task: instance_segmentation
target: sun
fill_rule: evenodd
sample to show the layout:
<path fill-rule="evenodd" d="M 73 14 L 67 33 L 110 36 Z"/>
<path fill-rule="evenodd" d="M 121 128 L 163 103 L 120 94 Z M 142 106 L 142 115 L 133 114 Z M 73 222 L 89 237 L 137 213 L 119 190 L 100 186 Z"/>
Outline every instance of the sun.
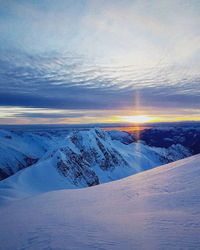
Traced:
<path fill-rule="evenodd" d="M 139 115 L 141 116 L 131 116 L 123 117 L 123 120 L 128 122 L 135 123 L 144 123 L 152 121 L 152 118 L 148 116 L 144 115 Z"/>

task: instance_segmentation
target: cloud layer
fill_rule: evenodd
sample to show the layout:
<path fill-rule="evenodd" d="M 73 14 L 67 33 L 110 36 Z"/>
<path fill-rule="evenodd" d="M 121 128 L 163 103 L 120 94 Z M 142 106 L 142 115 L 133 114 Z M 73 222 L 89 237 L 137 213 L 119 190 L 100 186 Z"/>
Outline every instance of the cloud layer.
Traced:
<path fill-rule="evenodd" d="M 145 1 L 103 1 L 90 0 L 64 1 L 51 1 L 45 0 L 41 2 L 7 0 L 9 1 L 1 1 L 0 20 L 0 106 L 28 108 L 35 108 L 35 113 L 29 113 L 22 111 L 14 115 L 16 119 L 25 118 L 75 118 L 84 119 L 90 111 L 95 118 L 94 111 L 105 113 L 109 111 L 115 113 L 119 110 L 155 110 L 163 109 L 163 114 L 167 110 L 168 114 L 176 109 L 177 115 L 184 113 L 183 110 L 194 110 L 197 114 L 200 109 L 200 75 L 199 71 L 200 63 L 200 19 L 199 15 L 200 5 L 199 1 L 178 1 Z M 60 111 L 56 114 L 43 114 L 37 109 L 62 110 L 70 110 L 64 114 Z"/>
<path fill-rule="evenodd" d="M 183 107 L 198 107 L 200 103 L 199 97 L 200 93 L 199 83 L 200 79 L 197 73 L 191 74 L 190 68 L 172 67 L 139 68 L 133 66 L 121 67 L 113 66 L 96 65 L 85 63 L 83 59 L 76 58 L 59 55 L 51 56 L 33 56 L 22 54 L 13 56 L 9 54 L 4 55 L 0 62 L 1 68 L 0 72 L 1 76 L 0 83 L 0 105 L 5 106 L 16 106 L 42 108 L 81 109 L 116 109 L 134 106 L 136 97 L 140 94 L 140 103 L 142 106 L 151 105 Z"/>

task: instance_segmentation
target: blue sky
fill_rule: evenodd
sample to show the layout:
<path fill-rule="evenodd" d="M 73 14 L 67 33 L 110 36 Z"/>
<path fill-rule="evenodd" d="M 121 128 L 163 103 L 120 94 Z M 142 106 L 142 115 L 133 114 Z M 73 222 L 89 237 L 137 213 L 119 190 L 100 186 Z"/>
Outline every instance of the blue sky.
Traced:
<path fill-rule="evenodd" d="M 133 1 L 89 0 L 63 1 L 59 0 L 27 1 L 23 0 L 13 1 L 0 1 L 0 123 L 79 123 L 123 121 L 125 116 L 145 115 L 150 117 L 154 120 L 196 120 L 200 119 L 200 20 L 200 2 L 192 0 L 159 1 L 143 0 Z"/>

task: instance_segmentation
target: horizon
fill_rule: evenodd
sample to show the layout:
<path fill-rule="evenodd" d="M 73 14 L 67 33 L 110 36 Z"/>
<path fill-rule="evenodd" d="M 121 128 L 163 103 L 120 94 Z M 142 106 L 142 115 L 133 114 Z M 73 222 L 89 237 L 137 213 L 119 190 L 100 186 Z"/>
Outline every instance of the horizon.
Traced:
<path fill-rule="evenodd" d="M 120 123 L 143 124 L 147 123 L 200 121 L 200 33 L 199 29 L 200 21 L 200 2 L 196 0 L 171 1 L 145 0 L 139 1 L 123 0 L 98 1 L 86 0 L 69 1 L 59 0 L 46 0 L 39 2 L 33 0 L 9 1 L 1 1 L 0 20 L 0 124 L 4 125 L 47 124 L 85 124 Z"/>
<path fill-rule="evenodd" d="M 174 122 L 169 121 L 165 122 L 156 122 L 136 123 L 83 123 L 65 124 L 51 123 L 31 124 L 32 123 L 26 124 L 0 124 L 0 128 L 8 126 L 9 127 L 34 127 L 57 127 L 76 128 L 76 127 L 79 128 L 83 127 L 84 128 L 92 128 L 96 127 L 103 128 L 126 127 L 152 127 L 161 125 L 174 126 L 180 126 L 195 125 L 199 126 L 200 125 L 200 121 L 176 121 Z"/>

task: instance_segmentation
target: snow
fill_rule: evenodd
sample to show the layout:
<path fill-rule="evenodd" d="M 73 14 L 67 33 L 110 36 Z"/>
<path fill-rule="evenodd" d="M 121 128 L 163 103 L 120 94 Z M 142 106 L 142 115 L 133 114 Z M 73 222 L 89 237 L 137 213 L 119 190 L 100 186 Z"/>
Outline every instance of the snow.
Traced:
<path fill-rule="evenodd" d="M 27 132 L 19 132 L 15 133 L 0 131 L 3 135 L 4 150 L 2 152 L 3 156 L 6 155 L 9 164 L 15 166 L 17 160 L 23 162 L 23 156 L 20 155 L 26 152 L 33 154 L 40 145 L 46 149 L 41 151 L 39 160 L 31 166 L 18 172 L 10 177 L 0 182 L 0 204 L 45 192 L 62 189 L 77 188 L 94 185 L 120 179 L 128 176 L 160 165 L 167 162 L 176 160 L 188 155 L 187 150 L 180 145 L 173 145 L 167 149 L 151 147 L 141 143 L 135 143 L 125 144 L 118 140 L 110 138 L 110 134 L 99 129 L 92 129 L 88 131 L 75 131 L 65 136 L 61 132 L 61 136 L 44 133 L 38 138 L 38 134 Z M 12 149 L 17 149 L 17 144 L 22 152 L 18 151 L 14 154 Z M 121 132 L 123 139 L 126 133 L 118 131 L 117 135 L 119 138 Z M 6 136 L 10 136 L 8 145 Z M 0 157 L 1 165 L 3 165 L 2 157 Z"/>
<path fill-rule="evenodd" d="M 88 131 L 74 131 L 66 136 L 56 137 L 45 133 L 39 140 L 37 134 L 29 133 L 22 133 L 20 137 L 14 133 L 10 133 L 12 142 L 9 146 L 4 142 L 5 149 L 1 153 L 7 155 L 8 162 L 15 167 L 16 159 L 23 161 L 22 153 L 18 151 L 14 154 L 10 148 L 17 148 L 17 144 L 21 145 L 21 151 L 27 153 L 33 150 L 32 155 L 37 145 L 45 145 L 46 151 L 42 151 L 39 160 L 31 166 L 20 171 L 6 179 L 0 182 L 0 204 L 45 192 L 62 189 L 81 188 L 120 179 L 131 175 L 184 157 L 190 153 L 181 145 L 173 145 L 167 149 L 153 147 L 140 143 L 123 144 L 120 140 L 112 139 L 108 133 L 98 129 L 92 129 Z M 117 136 L 119 137 L 121 132 L 123 139 L 126 133 L 118 131 Z M 2 159 L 0 156 L 0 167 L 2 164 Z M 23 150 L 22 144 L 25 144 L 25 150 Z M 29 149 L 27 149 L 28 143 L 30 143 Z M 36 145 L 33 141 L 37 141 Z M 8 140 L 6 137 L 4 140 Z"/>
<path fill-rule="evenodd" d="M 23 169 L 50 156 L 52 152 L 59 151 L 63 148 L 70 148 L 75 154 L 79 154 L 87 161 L 91 168 L 97 167 L 97 171 L 101 171 L 101 167 L 106 171 L 107 166 L 114 171 L 111 175 L 107 176 L 104 170 L 104 178 L 100 180 L 101 183 L 122 178 L 134 173 L 160 165 L 166 163 L 180 159 L 185 157 L 191 155 L 190 150 L 178 144 L 167 148 L 157 148 L 147 145 L 143 142 L 134 142 L 131 134 L 120 131 L 103 131 L 100 129 L 95 128 L 88 131 L 64 131 L 60 130 L 44 131 L 19 131 L 0 130 L 0 180 L 8 177 Z M 139 158 L 146 159 L 142 166 L 137 164 Z M 124 171 L 120 171 L 118 170 L 125 166 Z M 140 153 L 144 151 L 144 155 Z M 113 161 L 118 161 L 117 164 Z"/>
<path fill-rule="evenodd" d="M 54 138 L 48 138 L 47 133 L 42 136 L 38 134 L 29 132 L 0 130 L 0 180 L 15 173 L 20 170 L 28 166 L 33 162 L 35 162 L 42 157 L 49 148 L 51 148 L 54 143 L 56 143 Z"/>
<path fill-rule="evenodd" d="M 12 202 L 6 205 L 5 204 L 0 207 L 1 228 L 0 239 L 1 244 L 0 249 L 6 250 L 21 249 L 102 249 L 146 249 L 150 250 L 165 249 L 199 249 L 200 247 L 200 170 L 200 155 L 197 155 L 159 167 L 116 181 L 92 187 L 80 189 L 53 191 Z"/>

